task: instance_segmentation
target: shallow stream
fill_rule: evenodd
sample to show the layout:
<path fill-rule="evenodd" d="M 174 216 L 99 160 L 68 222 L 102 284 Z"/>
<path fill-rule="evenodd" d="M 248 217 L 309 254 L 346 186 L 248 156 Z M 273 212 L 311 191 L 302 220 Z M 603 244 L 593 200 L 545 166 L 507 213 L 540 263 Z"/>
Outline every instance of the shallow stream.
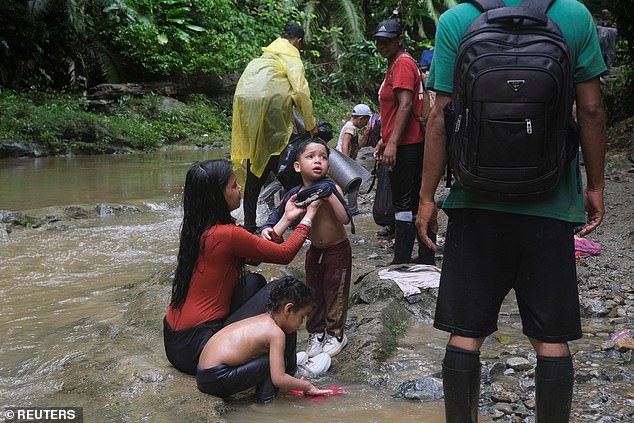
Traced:
<path fill-rule="evenodd" d="M 160 315 L 167 303 L 167 294 L 161 294 L 162 303 L 152 310 L 136 310 L 137 299 L 150 289 L 169 290 L 153 285 L 144 288 L 141 282 L 175 264 L 181 215 L 179 207 L 185 173 L 193 161 L 227 156 L 227 150 L 197 150 L 118 156 L 88 156 L 1 160 L 0 165 L 0 210 L 28 212 L 54 206 L 91 204 L 102 208 L 100 217 L 76 220 L 44 228 L 17 230 L 0 238 L 0 334 L 0 395 L 5 406 L 82 406 L 86 422 L 131 421 L 179 421 L 179 416 L 168 396 L 195 394 L 195 379 L 178 374 L 167 377 L 183 379 L 182 393 L 162 389 L 165 376 L 152 370 L 154 362 L 167 362 L 163 354 Z M 230 401 L 225 418 L 226 422 L 387 422 L 444 422 L 443 401 L 425 402 L 392 399 L 398 387 L 388 381 L 415 380 L 438 372 L 446 340 L 445 334 L 432 328 L 428 323 L 418 322 L 406 333 L 393 357 L 383 367 L 388 383 L 380 388 L 327 375 L 318 380 L 320 386 L 340 385 L 349 393 L 319 401 L 283 395 L 269 407 L 257 407 L 245 401 Z M 366 206 L 356 220 L 358 230 L 355 257 L 371 255 L 377 229 Z M 110 213 L 107 204 L 144 204 L 146 212 L 118 215 Z M 501 323 L 501 331 L 515 340 L 523 338 L 514 317 L 511 323 Z M 600 321 L 587 320 L 591 334 L 604 331 Z M 590 349 L 596 349 L 600 340 L 591 336 L 582 341 Z M 505 309 L 505 316 L 513 317 L 516 309 L 511 299 Z M 488 342 L 483 349 L 483 357 L 498 346 Z M 279 269 L 265 267 L 264 272 L 274 276 Z"/>
<path fill-rule="evenodd" d="M 0 160 L 0 210 L 28 212 L 54 206 L 101 204 L 102 212 L 99 218 L 82 219 L 49 228 L 16 230 L 0 239 L 0 325 L 2 337 L 0 348 L 0 395 L 5 406 L 84 406 L 85 421 L 114 421 L 123 413 L 108 411 L 114 397 L 121 395 L 121 387 L 108 368 L 108 363 L 146 355 L 149 346 L 132 339 L 123 345 L 113 345 L 112 338 L 125 324 L 121 317 L 130 313 L 129 286 L 175 263 L 181 213 L 179 207 L 185 173 L 193 161 L 227 156 L 227 150 L 153 152 L 144 155 L 55 157 Z M 342 385 L 349 393 L 319 403 L 296 397 L 282 396 L 271 407 L 255 407 L 247 403 L 235 402 L 225 419 L 237 422 L 322 421 L 326 412 L 329 421 L 354 422 L 384 421 L 408 422 L 415 418 L 430 422 L 442 421 L 441 403 L 423 404 L 391 399 L 391 393 L 362 384 L 351 384 L 326 376 L 319 381 L 323 385 Z M 144 395 L 136 410 L 128 408 L 123 415 L 153 417 L 160 421 L 170 417 L 152 409 L 164 401 L 158 392 L 154 397 Z M 106 204 L 145 204 L 149 211 L 131 215 L 111 215 Z M 79 388 L 87 367 L 101 382 L 99 392 L 89 392 L 91 387 Z M 160 345 L 161 333 L 147 327 L 153 346 Z M 150 353 L 147 360 L 165 360 L 160 349 Z M 96 397 L 87 403 L 86 395 Z M 139 393 L 129 392 L 131 398 Z"/>

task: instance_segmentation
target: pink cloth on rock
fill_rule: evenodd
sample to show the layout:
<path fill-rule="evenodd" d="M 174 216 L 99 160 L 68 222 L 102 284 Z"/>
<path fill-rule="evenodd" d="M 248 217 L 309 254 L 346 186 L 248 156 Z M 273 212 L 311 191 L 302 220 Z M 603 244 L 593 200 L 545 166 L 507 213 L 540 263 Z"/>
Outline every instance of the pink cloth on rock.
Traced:
<path fill-rule="evenodd" d="M 575 250 L 575 256 L 580 257 L 595 256 L 601 254 L 601 244 L 582 238 L 575 236 L 574 242 Z"/>

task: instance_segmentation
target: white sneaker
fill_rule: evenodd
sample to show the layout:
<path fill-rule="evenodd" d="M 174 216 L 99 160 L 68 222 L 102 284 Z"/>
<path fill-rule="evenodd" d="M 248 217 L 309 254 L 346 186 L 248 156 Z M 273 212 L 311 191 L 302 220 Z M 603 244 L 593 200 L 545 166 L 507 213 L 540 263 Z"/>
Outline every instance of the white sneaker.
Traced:
<path fill-rule="evenodd" d="M 327 371 L 330 367 L 331 363 L 331 357 L 325 353 L 321 353 L 309 359 L 301 365 L 298 361 L 298 365 L 296 375 L 298 377 L 312 376 L 316 376 Z"/>
<path fill-rule="evenodd" d="M 308 363 L 309 358 L 308 354 L 305 352 L 301 351 L 296 353 L 296 358 L 297 366 L 299 366 L 305 364 L 307 361 Z"/>
<path fill-rule="evenodd" d="M 326 336 L 325 332 L 323 333 L 314 333 L 310 334 L 308 347 L 306 351 L 309 357 L 314 357 L 323 352 L 323 345 L 322 345 L 324 341 Z"/>
<path fill-rule="evenodd" d="M 347 336 L 344 334 L 339 338 L 335 336 L 328 335 L 323 345 L 323 352 L 333 357 L 339 353 L 348 343 Z"/>

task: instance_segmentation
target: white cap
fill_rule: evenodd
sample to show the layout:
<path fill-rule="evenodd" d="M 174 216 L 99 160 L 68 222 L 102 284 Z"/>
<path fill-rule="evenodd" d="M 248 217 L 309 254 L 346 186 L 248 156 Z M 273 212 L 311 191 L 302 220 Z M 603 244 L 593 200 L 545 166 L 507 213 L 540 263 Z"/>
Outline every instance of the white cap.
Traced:
<path fill-rule="evenodd" d="M 370 108 L 365 104 L 358 104 L 353 108 L 352 112 L 352 116 L 372 116 L 372 112 Z"/>

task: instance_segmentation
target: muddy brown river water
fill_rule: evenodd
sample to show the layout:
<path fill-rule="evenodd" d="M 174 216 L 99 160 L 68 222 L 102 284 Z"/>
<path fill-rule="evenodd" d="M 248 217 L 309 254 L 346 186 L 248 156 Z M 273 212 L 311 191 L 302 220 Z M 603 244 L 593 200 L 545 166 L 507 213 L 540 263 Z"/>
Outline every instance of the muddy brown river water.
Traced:
<path fill-rule="evenodd" d="M 128 285 L 144 280 L 161 269 L 174 264 L 181 216 L 179 204 L 186 169 L 196 160 L 227 156 L 226 150 L 164 152 L 127 156 L 85 156 L 0 160 L 0 210 L 29 212 L 54 206 L 114 204 L 144 204 L 148 211 L 137 214 L 112 216 L 104 205 L 101 217 L 78 220 L 49 228 L 18 230 L 0 237 L 0 334 L 0 395 L 3 406 L 83 406 L 85 422 L 130 421 L 175 421 L 160 405 L 165 401 L 160 393 L 122 392 L 117 374 L 108 368 L 113 362 L 145 356 L 149 361 L 166 360 L 158 346 L 162 334 L 147 326 L 153 349 L 148 355 L 148 345 L 135 339 L 115 347 L 112 343 L 113 334 L 123 330 L 122 316 L 129 311 Z M 342 385 L 349 394 L 318 402 L 283 395 L 271 407 L 255 407 L 246 402 L 234 402 L 226 416 L 228 422 L 338 421 L 343 422 L 408 422 L 414 419 L 430 422 L 442 421 L 442 404 L 393 400 L 390 393 L 361 383 L 349 383 L 326 376 L 319 381 L 323 385 Z M 93 380 L 82 385 L 87 370 L 101 382 L 98 391 L 93 389 Z M 116 396 L 129 396 L 117 406 Z M 188 379 L 194 389 L 196 381 Z M 137 363 L 141 369 L 146 363 Z"/>

